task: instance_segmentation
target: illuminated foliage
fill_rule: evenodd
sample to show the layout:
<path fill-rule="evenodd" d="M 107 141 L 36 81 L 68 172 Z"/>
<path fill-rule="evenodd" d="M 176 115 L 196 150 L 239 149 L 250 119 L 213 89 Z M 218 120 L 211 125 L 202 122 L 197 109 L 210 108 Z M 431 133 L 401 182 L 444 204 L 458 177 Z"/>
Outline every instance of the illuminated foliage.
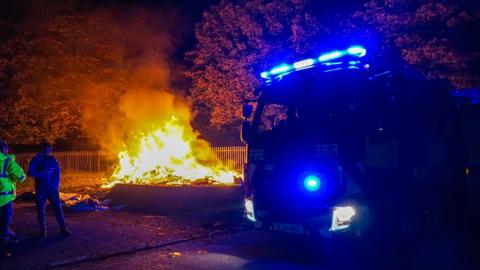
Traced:
<path fill-rule="evenodd" d="M 306 2 L 281 0 L 273 1 L 250 0 L 237 2 L 223 1 L 204 14 L 203 20 L 196 28 L 197 47 L 186 57 L 193 62 L 193 70 L 188 74 L 193 81 L 192 97 L 197 108 L 208 111 L 212 125 L 218 127 L 237 122 L 241 117 L 240 105 L 244 100 L 252 97 L 252 92 L 260 83 L 258 74 L 262 71 L 285 61 L 301 59 L 302 54 L 311 57 L 307 53 L 314 45 L 313 40 L 317 41 L 326 36 L 359 36 L 367 45 L 369 41 L 377 42 L 379 36 L 383 37 L 380 42 L 383 47 L 396 49 L 406 61 L 423 72 L 429 78 L 447 79 L 458 88 L 479 86 L 480 82 L 477 73 L 479 67 L 479 5 L 471 1 L 420 1 L 398 0 L 382 1 L 376 0 L 368 1 L 355 12 L 321 12 L 321 25 L 308 10 Z M 316 3 L 318 10 L 323 5 L 329 5 Z"/>
<path fill-rule="evenodd" d="M 128 14 L 117 16 L 123 12 L 121 8 L 100 7 L 83 10 L 78 8 L 77 1 L 67 1 L 63 4 L 48 0 L 42 0 L 31 4 L 26 1 L 20 13 L 25 12 L 29 13 L 21 20 L 4 19 L 0 25 L 10 35 L 2 37 L 0 45 L 0 91 L 1 95 L 0 106 L 2 137 L 12 143 L 33 144 L 45 139 L 52 142 L 61 139 L 87 138 L 105 147 L 119 147 L 119 142 L 115 140 L 126 136 L 131 123 L 126 121 L 127 113 L 121 106 L 122 98 L 127 92 L 163 91 L 169 90 L 170 73 L 165 58 L 172 44 L 166 30 L 170 25 L 156 18 L 161 14 L 138 8 L 128 9 Z M 170 23 L 175 22 L 169 16 L 164 14 Z M 135 104 L 144 108 L 146 104 Z"/>
<path fill-rule="evenodd" d="M 4 75 L 0 80 L 3 85 L 2 90 L 6 92 L 1 105 L 3 137 L 13 143 L 21 143 L 26 144 L 37 143 L 41 140 L 47 140 L 53 142 L 58 139 L 64 139 L 80 132 L 82 104 L 85 97 L 88 93 L 87 85 L 100 81 L 108 83 L 113 68 L 110 64 L 119 62 L 121 49 L 110 40 L 110 36 L 104 36 L 98 31 L 106 30 L 98 27 L 109 22 L 101 12 L 95 13 L 73 15 L 67 10 L 57 11 L 55 6 L 46 5 L 41 8 L 31 7 L 34 11 L 39 11 L 38 16 L 31 16 L 23 21 L 15 24 L 15 33 L 0 45 L 3 59 L 0 68 L 0 73 Z"/>
<path fill-rule="evenodd" d="M 429 78 L 444 79 L 448 80 L 456 87 L 460 88 L 480 86 L 480 79 L 478 72 L 480 65 L 480 31 L 478 27 L 480 23 L 480 6 L 477 1 L 449 1 L 445 0 L 427 1 L 393 0 L 384 1 L 372 0 L 366 2 L 362 10 L 354 13 L 348 25 L 351 30 L 357 31 L 368 26 L 370 31 L 366 34 L 371 36 L 380 33 L 384 38 L 384 45 L 396 49 L 406 61 L 419 69 Z"/>
<path fill-rule="evenodd" d="M 210 122 L 212 126 L 219 127 L 238 122 L 241 117 L 241 105 L 243 101 L 253 98 L 253 90 L 260 85 L 260 72 L 282 61 L 292 60 L 303 55 L 307 55 L 314 46 L 313 40 L 319 29 L 318 23 L 306 7 L 306 1 L 298 0 L 276 0 L 272 1 L 258 0 L 248 0 L 235 3 L 224 0 L 204 13 L 202 22 L 197 25 L 195 33 L 197 44 L 194 50 L 187 55 L 187 59 L 193 63 L 193 69 L 186 74 L 193 80 L 192 98 L 197 109 L 208 112 L 210 116 Z"/>

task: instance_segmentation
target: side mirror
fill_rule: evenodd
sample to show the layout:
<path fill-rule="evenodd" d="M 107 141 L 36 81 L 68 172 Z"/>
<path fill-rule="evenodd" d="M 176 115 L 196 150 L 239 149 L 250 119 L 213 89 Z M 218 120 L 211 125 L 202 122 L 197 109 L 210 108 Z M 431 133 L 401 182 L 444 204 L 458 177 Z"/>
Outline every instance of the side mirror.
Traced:
<path fill-rule="evenodd" d="M 245 121 L 242 121 L 241 132 L 241 140 L 246 144 L 248 144 L 248 142 L 251 126 L 251 122 L 247 120 L 243 120 Z"/>
<path fill-rule="evenodd" d="M 246 119 L 250 118 L 250 117 L 252 114 L 253 110 L 253 106 L 247 103 L 246 102 L 243 106 L 243 117 Z"/>

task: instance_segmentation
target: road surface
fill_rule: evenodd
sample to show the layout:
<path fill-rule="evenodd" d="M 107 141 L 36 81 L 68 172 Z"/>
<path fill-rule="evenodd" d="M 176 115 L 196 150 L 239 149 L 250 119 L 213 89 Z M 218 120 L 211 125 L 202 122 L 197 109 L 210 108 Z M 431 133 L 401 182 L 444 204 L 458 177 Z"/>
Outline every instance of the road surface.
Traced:
<path fill-rule="evenodd" d="M 66 240 L 57 236 L 53 215 L 49 215 L 49 238 L 45 240 L 35 240 L 36 230 L 34 204 L 23 203 L 16 206 L 14 225 L 21 242 L 4 248 L 3 255 L 0 259 L 0 269 L 113 269 L 117 270 L 142 269 L 475 269 L 474 260 L 468 262 L 468 256 L 472 250 L 462 245 L 458 238 L 450 236 L 433 234 L 417 240 L 395 246 L 380 246 L 375 242 L 362 241 L 354 242 L 346 242 L 333 239 L 314 240 L 246 229 L 236 220 L 232 222 L 219 221 L 206 217 L 170 217 L 123 211 L 117 212 L 66 213 L 68 224 L 75 234 Z"/>

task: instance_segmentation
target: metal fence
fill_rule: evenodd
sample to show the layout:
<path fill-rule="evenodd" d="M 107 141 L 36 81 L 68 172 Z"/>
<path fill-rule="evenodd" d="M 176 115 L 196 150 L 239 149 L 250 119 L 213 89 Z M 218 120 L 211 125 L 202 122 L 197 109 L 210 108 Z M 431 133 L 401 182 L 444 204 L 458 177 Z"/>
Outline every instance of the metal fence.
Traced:
<path fill-rule="evenodd" d="M 243 174 L 243 167 L 247 160 L 247 147 L 243 146 L 230 146 L 226 147 L 212 147 L 213 151 L 224 164 L 229 165 L 237 172 L 240 174 Z"/>
<path fill-rule="evenodd" d="M 71 151 L 67 152 L 54 152 L 53 154 L 57 159 L 62 170 L 62 173 L 77 174 L 84 174 L 86 173 L 110 175 L 113 171 L 114 167 L 116 164 L 116 160 L 104 152 L 98 151 Z M 243 165 L 246 161 L 246 147 L 240 146 L 234 146 L 232 147 L 212 147 L 213 151 L 223 163 L 229 166 L 240 174 L 243 173 Z M 16 156 L 16 160 L 19 165 L 26 170 L 28 169 L 28 164 L 35 154 L 36 153 L 18 153 Z"/>

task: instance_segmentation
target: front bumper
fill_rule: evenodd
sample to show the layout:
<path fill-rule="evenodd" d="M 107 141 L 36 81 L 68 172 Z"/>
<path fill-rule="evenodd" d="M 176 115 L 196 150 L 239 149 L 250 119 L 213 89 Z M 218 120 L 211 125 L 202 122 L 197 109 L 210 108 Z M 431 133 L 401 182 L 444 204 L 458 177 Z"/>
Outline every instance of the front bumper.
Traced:
<path fill-rule="evenodd" d="M 301 217 L 294 215 L 283 215 L 281 216 L 273 215 L 267 211 L 260 209 L 255 209 L 255 204 L 252 198 L 245 198 L 245 217 L 252 223 L 255 228 L 266 230 L 299 235 L 314 236 L 320 236 L 329 238 L 337 234 L 352 234 L 357 235 L 361 233 L 365 226 L 365 221 L 368 214 L 368 208 L 357 204 L 341 204 L 338 206 L 327 207 L 320 209 L 312 209 L 309 217 Z"/>

